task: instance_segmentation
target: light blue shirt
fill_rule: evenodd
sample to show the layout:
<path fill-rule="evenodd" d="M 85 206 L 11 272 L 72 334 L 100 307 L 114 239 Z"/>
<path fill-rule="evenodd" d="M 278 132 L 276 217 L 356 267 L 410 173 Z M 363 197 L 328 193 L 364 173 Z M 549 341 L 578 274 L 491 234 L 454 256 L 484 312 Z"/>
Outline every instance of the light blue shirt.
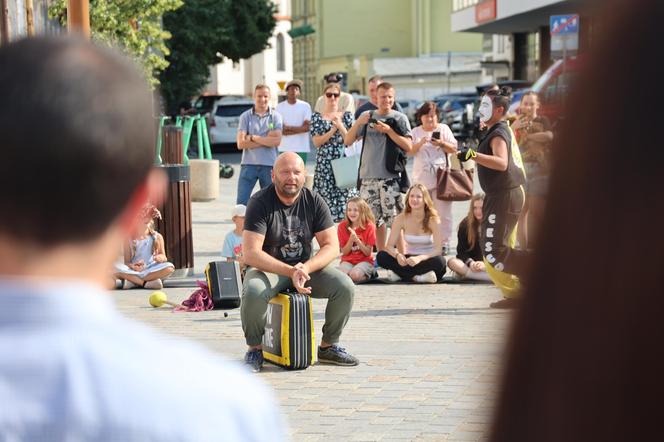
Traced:
<path fill-rule="evenodd" d="M 223 245 L 221 253 L 222 257 L 237 259 L 236 248 L 240 245 L 239 252 L 242 253 L 241 247 L 242 243 L 242 236 L 236 235 L 234 231 L 231 231 L 226 234 Z"/>
<path fill-rule="evenodd" d="M 266 136 L 270 131 L 283 129 L 283 120 L 281 115 L 277 112 L 270 108 L 264 115 L 257 114 L 253 107 L 240 115 L 238 130 L 250 135 Z M 243 149 L 242 154 L 241 165 L 262 165 L 272 167 L 277 157 L 277 147 L 257 147 L 249 149 Z"/>
<path fill-rule="evenodd" d="M 78 282 L 33 281 L 29 283 L 0 278 L 0 439 L 15 441 L 213 441 L 266 441 L 283 440 L 286 436 L 283 420 L 278 414 L 272 393 L 256 378 L 198 345 L 158 333 L 136 322 L 123 318 L 115 309 L 109 294 L 94 286 Z"/>

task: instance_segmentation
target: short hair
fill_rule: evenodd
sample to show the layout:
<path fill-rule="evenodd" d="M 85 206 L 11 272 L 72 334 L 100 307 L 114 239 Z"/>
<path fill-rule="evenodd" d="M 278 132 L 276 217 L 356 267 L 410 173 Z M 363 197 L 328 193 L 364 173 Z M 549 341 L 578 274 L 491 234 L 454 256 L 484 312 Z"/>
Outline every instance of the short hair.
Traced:
<path fill-rule="evenodd" d="M 497 90 L 488 90 L 485 95 L 492 99 L 493 107 L 504 107 L 504 114 L 506 113 L 510 105 L 511 101 L 511 93 L 512 89 L 508 86 L 504 86 Z"/>
<path fill-rule="evenodd" d="M 0 232 L 19 241 L 32 243 L 43 248 L 91 240 L 102 234 L 125 207 L 130 197 L 147 175 L 154 161 L 156 138 L 156 126 L 150 89 L 146 80 L 132 62 L 114 51 L 77 38 L 48 36 L 25 39 L 0 47 L 0 96 L 8 105 L 0 106 L 0 133 L 2 137 L 3 157 L 0 167 L 0 205 L 4 210 L 0 220 Z"/>
<path fill-rule="evenodd" d="M 420 122 L 421 117 L 429 113 L 433 108 L 437 116 L 440 121 L 440 111 L 438 107 L 435 102 L 429 101 L 425 101 L 417 110 L 415 114 L 414 118 L 416 122 Z"/>
<path fill-rule="evenodd" d="M 374 75 L 368 79 L 368 83 L 377 82 L 382 82 L 383 80 L 382 76 L 380 75 Z"/>
<path fill-rule="evenodd" d="M 394 87 L 391 83 L 387 82 L 382 82 L 377 86 L 377 90 L 382 89 L 395 89 Z"/>
<path fill-rule="evenodd" d="M 261 84 L 257 84 L 254 89 L 254 93 L 260 89 L 266 89 L 271 92 L 271 91 L 270 87 L 266 84 L 259 83 Z"/>

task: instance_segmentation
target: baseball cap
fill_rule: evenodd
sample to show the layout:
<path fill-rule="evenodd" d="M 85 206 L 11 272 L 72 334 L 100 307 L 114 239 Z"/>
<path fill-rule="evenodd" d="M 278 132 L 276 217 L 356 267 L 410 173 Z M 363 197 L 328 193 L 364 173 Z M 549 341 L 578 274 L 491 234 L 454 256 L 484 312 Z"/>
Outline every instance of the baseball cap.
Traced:
<path fill-rule="evenodd" d="M 241 217 L 245 217 L 246 210 L 246 206 L 241 204 L 235 205 L 232 211 L 232 217 L 236 217 L 237 216 Z"/>
<path fill-rule="evenodd" d="M 297 79 L 293 79 L 286 84 L 285 90 L 288 90 L 289 87 L 295 85 L 293 86 L 297 86 L 301 91 L 303 87 L 303 81 Z"/>

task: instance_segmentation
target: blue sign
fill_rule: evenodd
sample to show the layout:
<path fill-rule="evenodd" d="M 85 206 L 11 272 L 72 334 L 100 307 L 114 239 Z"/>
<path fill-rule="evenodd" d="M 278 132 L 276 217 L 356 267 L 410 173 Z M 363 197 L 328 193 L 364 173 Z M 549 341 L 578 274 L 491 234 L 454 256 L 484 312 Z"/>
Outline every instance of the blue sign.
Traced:
<path fill-rule="evenodd" d="M 578 34 L 579 30 L 579 14 L 571 14 L 569 15 L 558 15 L 550 16 L 550 31 L 551 35 L 555 35 Z"/>

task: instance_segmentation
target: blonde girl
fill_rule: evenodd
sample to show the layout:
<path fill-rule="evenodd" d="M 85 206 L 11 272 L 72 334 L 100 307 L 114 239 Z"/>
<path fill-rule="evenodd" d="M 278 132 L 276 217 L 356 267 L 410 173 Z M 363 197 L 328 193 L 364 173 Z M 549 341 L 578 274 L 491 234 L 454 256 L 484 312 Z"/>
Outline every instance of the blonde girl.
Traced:
<path fill-rule="evenodd" d="M 378 265 L 390 271 L 387 278 L 392 281 L 402 280 L 423 283 L 435 283 L 441 279 L 445 272 L 445 258 L 441 255 L 442 241 L 439 227 L 440 219 L 428 191 L 423 184 L 415 184 L 408 190 L 404 211 L 396 217 L 391 230 L 386 249 L 377 254 Z M 405 242 L 405 254 L 400 253 L 397 248 L 397 243 L 402 232 Z"/>
<path fill-rule="evenodd" d="M 356 284 L 370 279 L 374 274 L 373 248 L 376 242 L 376 229 L 374 216 L 368 204 L 362 198 L 354 197 L 348 201 L 345 213 L 345 219 L 338 225 L 338 234 L 341 254 L 339 270 L 349 275 Z"/>

